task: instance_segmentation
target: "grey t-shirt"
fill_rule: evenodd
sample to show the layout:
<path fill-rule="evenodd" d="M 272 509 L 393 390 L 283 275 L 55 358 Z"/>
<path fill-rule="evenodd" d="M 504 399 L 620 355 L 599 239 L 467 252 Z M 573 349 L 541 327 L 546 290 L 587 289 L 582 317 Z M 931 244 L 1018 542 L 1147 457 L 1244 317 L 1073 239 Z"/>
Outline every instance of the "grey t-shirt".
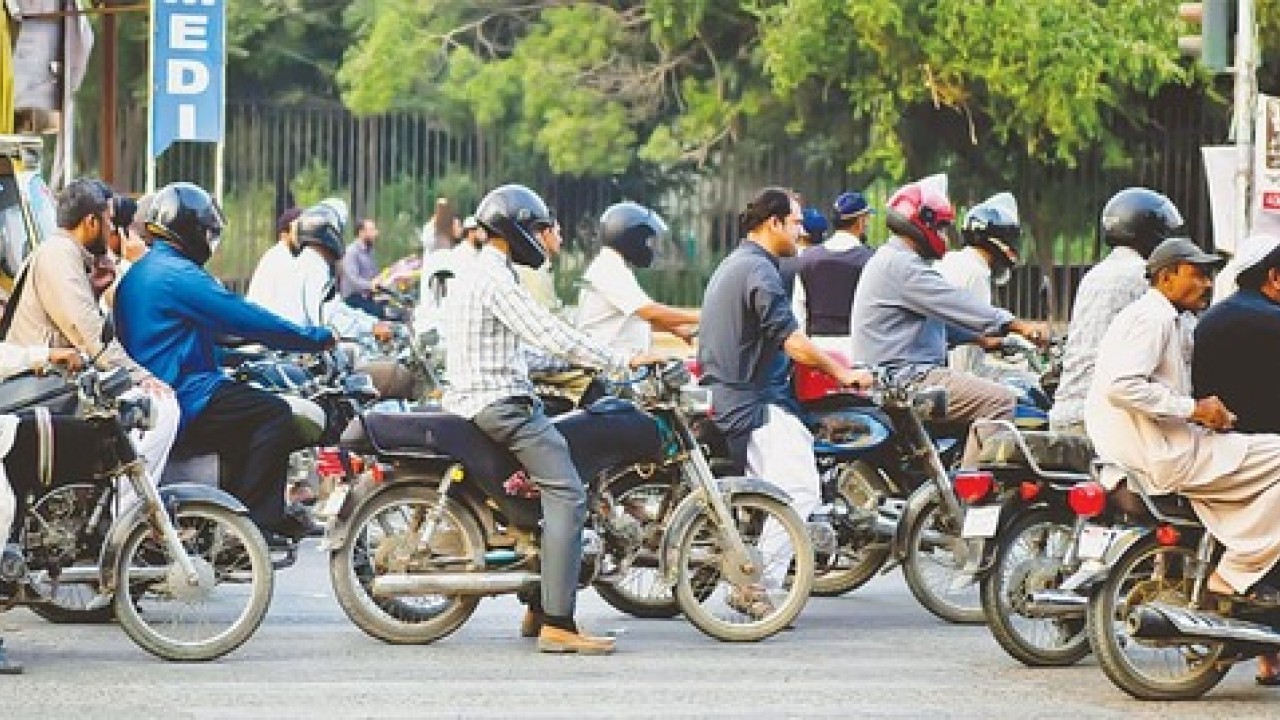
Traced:
<path fill-rule="evenodd" d="M 800 327 L 791 310 L 791 300 L 779 271 L 778 259 L 755 242 L 744 240 L 719 266 L 709 281 L 703 302 L 698 355 L 703 374 L 703 383 L 711 387 L 714 421 L 727 434 L 741 436 L 765 424 L 767 404 L 790 405 L 785 379 L 773 370 L 786 339 Z"/>
<path fill-rule="evenodd" d="M 948 326 L 983 334 L 997 333 L 1014 318 L 1011 313 L 982 302 L 967 291 L 950 284 L 903 239 L 894 236 L 872 256 L 864 269 L 855 292 L 851 322 L 855 360 L 873 366 L 891 366 L 929 368 L 946 365 Z"/>

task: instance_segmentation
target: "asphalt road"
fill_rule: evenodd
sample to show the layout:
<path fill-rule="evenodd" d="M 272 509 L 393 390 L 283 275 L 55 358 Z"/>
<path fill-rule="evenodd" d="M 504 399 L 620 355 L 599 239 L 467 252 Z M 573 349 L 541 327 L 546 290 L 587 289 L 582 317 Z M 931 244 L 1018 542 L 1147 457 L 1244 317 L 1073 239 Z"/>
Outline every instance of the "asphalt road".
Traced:
<path fill-rule="evenodd" d="M 1180 704 L 1138 703 L 1113 688 L 1090 659 L 1073 669 L 1027 670 L 1004 655 L 983 627 L 955 627 L 936 621 L 916 604 L 895 572 L 844 598 L 812 600 L 794 630 L 759 644 L 729 645 L 709 639 L 682 620 L 635 620 L 615 612 L 591 593 L 584 594 L 581 617 L 593 630 L 623 630 L 618 654 L 608 657 L 543 656 L 518 635 L 519 607 L 511 598 L 485 600 L 471 621 L 452 636 L 432 646 L 394 647 L 369 638 L 347 621 L 329 588 L 326 558 L 310 546 L 298 566 L 279 574 L 271 613 L 255 637 L 234 654 L 211 664 L 178 665 L 152 659 L 114 626 L 53 626 L 20 609 L 0 616 L 0 630 L 15 657 L 27 665 L 25 676 L 0 678 L 0 718 L 222 718 L 627 717 L 1164 718 L 1280 718 L 1280 691 L 1254 686 L 1251 666 L 1239 666 L 1206 700 Z"/>

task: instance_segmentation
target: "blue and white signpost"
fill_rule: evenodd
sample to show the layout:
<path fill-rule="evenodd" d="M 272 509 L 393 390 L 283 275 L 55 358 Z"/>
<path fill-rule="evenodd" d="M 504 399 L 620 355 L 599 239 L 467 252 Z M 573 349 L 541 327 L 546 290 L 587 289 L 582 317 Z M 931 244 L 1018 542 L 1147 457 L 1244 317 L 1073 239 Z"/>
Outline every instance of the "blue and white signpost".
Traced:
<path fill-rule="evenodd" d="M 147 191 L 154 191 L 156 182 L 156 159 L 176 141 L 215 143 L 215 198 L 222 196 L 225 87 L 225 0 L 151 0 L 150 118 L 148 140 Z"/>

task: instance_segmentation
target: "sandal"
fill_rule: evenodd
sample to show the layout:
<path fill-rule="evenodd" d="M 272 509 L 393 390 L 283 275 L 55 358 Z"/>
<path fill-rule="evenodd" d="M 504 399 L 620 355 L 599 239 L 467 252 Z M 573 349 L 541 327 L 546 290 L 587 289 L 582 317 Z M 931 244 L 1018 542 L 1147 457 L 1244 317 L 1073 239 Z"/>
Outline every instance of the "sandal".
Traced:
<path fill-rule="evenodd" d="M 764 588 L 758 585 L 750 585 L 748 586 L 735 586 L 726 597 L 726 604 L 734 610 L 756 621 L 762 620 L 775 612 L 776 608 Z"/>

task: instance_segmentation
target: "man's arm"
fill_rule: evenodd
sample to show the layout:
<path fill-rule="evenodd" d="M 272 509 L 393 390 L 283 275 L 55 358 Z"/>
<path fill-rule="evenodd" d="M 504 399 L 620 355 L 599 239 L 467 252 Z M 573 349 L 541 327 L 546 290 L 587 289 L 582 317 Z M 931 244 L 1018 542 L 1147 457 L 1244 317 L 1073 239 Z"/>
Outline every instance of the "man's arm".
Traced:
<path fill-rule="evenodd" d="M 1113 405 L 1152 417 L 1168 417 L 1190 419 L 1195 411 L 1196 402 L 1193 398 L 1174 392 L 1171 388 L 1151 378 L 1176 327 L 1171 324 L 1143 323 L 1143 327 L 1117 326 L 1113 323 L 1113 328 L 1105 335 L 1099 348 L 1098 368 L 1107 367 L 1110 371 L 1104 387 L 1105 396 Z"/>
<path fill-rule="evenodd" d="M 653 302 L 637 309 L 635 314 L 650 323 L 654 328 L 679 335 L 681 330 L 686 326 L 695 325 L 700 321 L 700 312 L 671 307 L 660 303 Z"/>
<path fill-rule="evenodd" d="M 628 358 L 599 346 L 584 334 L 553 315 L 551 311 L 539 303 L 522 285 L 510 281 L 492 285 L 490 289 L 494 314 L 505 325 L 518 335 L 526 343 L 573 363 L 606 370 L 625 370 L 628 366 Z"/>
<path fill-rule="evenodd" d="M 333 341 L 333 333 L 326 328 L 315 326 L 301 327 L 229 291 L 202 270 L 193 267 L 171 277 L 172 285 L 183 288 L 181 292 L 172 292 L 177 311 L 197 325 L 218 334 L 235 335 L 282 350 L 315 351 L 330 346 Z"/>

